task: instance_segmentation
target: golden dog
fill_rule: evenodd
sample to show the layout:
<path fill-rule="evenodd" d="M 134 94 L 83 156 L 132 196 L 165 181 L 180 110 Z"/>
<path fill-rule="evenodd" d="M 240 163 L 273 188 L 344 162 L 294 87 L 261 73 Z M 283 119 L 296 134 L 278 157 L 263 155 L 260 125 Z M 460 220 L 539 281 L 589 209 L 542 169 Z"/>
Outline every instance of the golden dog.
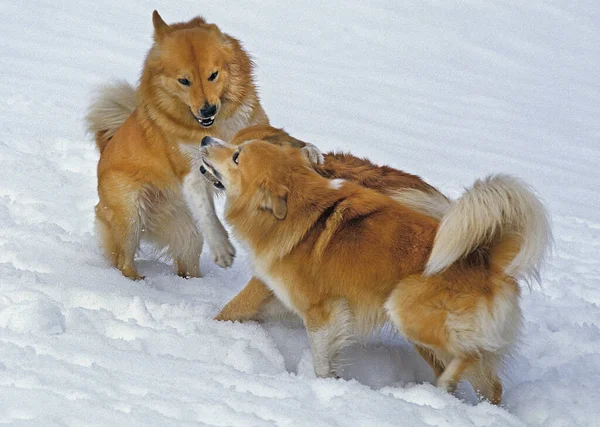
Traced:
<path fill-rule="evenodd" d="M 373 189 L 433 218 L 440 219 L 450 205 L 450 201 L 440 192 L 417 176 L 386 166 L 378 166 L 366 159 L 357 157 L 347 153 L 332 152 L 324 154 L 323 159 L 318 158 L 319 154 L 313 145 L 293 137 L 283 130 L 266 125 L 258 125 L 243 129 L 234 136 L 230 144 L 239 145 L 246 141 L 255 140 L 262 140 L 276 145 L 296 147 L 302 151 L 311 159 L 315 171 L 326 178 L 352 181 L 362 186 Z M 215 320 L 231 321 L 264 320 L 275 318 L 287 319 L 290 313 L 274 296 L 272 292 L 263 282 L 256 278 L 252 278 L 244 289 L 226 305 Z"/>
<path fill-rule="evenodd" d="M 358 334 L 366 334 L 388 322 L 411 341 L 436 373 L 438 386 L 451 391 L 462 377 L 467 378 L 482 396 L 495 403 L 501 401 L 502 385 L 497 373 L 502 359 L 515 343 L 521 326 L 518 278 L 535 278 L 551 237 L 549 225 L 544 207 L 526 185 L 511 176 L 493 176 L 478 182 L 447 209 L 440 220 L 373 190 L 348 181 L 330 180 L 316 172 L 306 156 L 296 149 L 254 139 L 236 147 L 208 137 L 203 139 L 202 161 L 204 169 L 224 186 L 226 193 L 226 217 L 237 237 L 246 244 L 252 256 L 255 277 L 263 281 L 283 304 L 302 318 L 308 331 L 316 376 L 333 377 L 340 350 Z"/>
<path fill-rule="evenodd" d="M 145 238 L 160 248 L 166 248 L 180 276 L 200 276 L 199 259 L 205 236 L 216 264 L 227 268 L 231 263 L 235 254 L 226 231 L 215 213 L 211 186 L 190 172 L 201 139 L 208 134 L 229 140 L 238 130 L 253 124 L 268 124 L 268 119 L 260 104 L 252 74 L 252 62 L 238 40 L 198 16 L 188 22 L 168 25 L 155 10 L 153 15 L 154 41 L 146 59 L 137 91 L 125 83 L 106 86 L 91 106 L 87 119 L 90 131 L 95 135 L 100 155 L 98 166 L 98 186 L 99 202 L 96 208 L 98 231 L 106 255 L 125 276 L 135 279 L 140 278 L 134 263 L 134 256 L 141 239 Z M 187 206 L 187 193 L 194 193 L 194 205 Z"/>

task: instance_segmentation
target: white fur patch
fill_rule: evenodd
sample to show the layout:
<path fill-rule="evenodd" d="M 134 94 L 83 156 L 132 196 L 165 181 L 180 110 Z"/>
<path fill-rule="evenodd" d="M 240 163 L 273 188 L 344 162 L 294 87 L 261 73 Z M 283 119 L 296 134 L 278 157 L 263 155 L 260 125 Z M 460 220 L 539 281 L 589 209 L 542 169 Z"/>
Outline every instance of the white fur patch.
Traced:
<path fill-rule="evenodd" d="M 443 194 L 436 192 L 433 193 L 414 189 L 404 189 L 389 194 L 391 198 L 405 206 L 410 208 L 418 212 L 436 219 L 440 220 L 452 204 Z"/>
<path fill-rule="evenodd" d="M 324 163 L 324 157 L 322 153 L 314 144 L 307 143 L 301 150 L 307 157 L 312 164 L 320 165 Z"/>
<path fill-rule="evenodd" d="M 199 155 L 200 149 L 200 144 L 188 143 L 179 143 L 178 146 L 181 152 L 187 159 L 190 162 L 192 170 L 200 165 L 201 160 Z"/>
<path fill-rule="evenodd" d="M 397 330 L 401 335 L 406 336 L 404 332 L 402 327 L 402 323 L 401 319 L 398 314 L 399 312 L 396 302 L 398 299 L 397 295 L 398 291 L 397 289 L 393 290 L 388 298 L 384 304 L 384 308 L 389 318 Z"/>
<path fill-rule="evenodd" d="M 517 178 L 507 175 L 496 175 L 479 180 L 456 201 L 452 205 L 442 218 L 425 271 L 425 275 L 432 275 L 442 271 L 451 265 L 457 260 L 480 245 L 488 243 L 490 239 L 499 234 L 513 234 L 521 236 L 523 240 L 520 251 L 505 269 L 505 273 L 512 277 L 539 280 L 539 268 L 552 241 L 552 236 L 548 215 L 544 206 L 531 189 Z"/>
<path fill-rule="evenodd" d="M 340 179 L 338 178 L 329 181 L 329 187 L 332 189 L 336 190 L 340 189 L 342 185 L 346 182 L 344 179 Z"/>
<path fill-rule="evenodd" d="M 287 308 L 295 313 L 298 313 L 293 304 L 287 288 L 281 281 L 277 279 L 272 277 L 266 272 L 267 268 L 263 267 L 256 261 L 252 263 L 253 267 L 254 276 L 258 278 L 262 281 L 272 290 L 275 295 Z"/>
<path fill-rule="evenodd" d="M 259 124 L 257 123 L 251 123 L 250 119 L 254 113 L 256 108 L 259 108 L 258 103 L 254 105 L 249 103 L 244 103 L 238 107 L 233 115 L 226 119 L 222 119 L 219 124 L 219 135 L 228 143 L 238 131 L 254 124 Z"/>
<path fill-rule="evenodd" d="M 235 254 L 235 250 L 229 239 L 228 234 L 216 213 L 214 203 L 212 187 L 202 176 L 196 164 L 196 160 L 191 161 L 192 167 L 191 172 L 184 178 L 182 186 L 184 198 L 198 226 L 203 232 L 205 238 L 209 246 L 214 262 L 221 267 L 228 267 L 232 264 Z"/>
<path fill-rule="evenodd" d="M 510 284 L 501 284 L 502 290 L 495 294 L 491 310 L 483 297 L 472 311 L 466 311 L 456 312 L 448 311 L 445 325 L 448 335 L 448 348 L 445 349 L 447 353 L 456 355 L 461 354 L 479 354 L 486 352 L 501 356 L 509 351 L 518 339 L 522 324 L 522 313 L 518 302 L 519 297 Z M 398 290 L 394 290 L 384 305 L 389 317 L 400 333 L 403 334 L 403 326 L 397 303 L 398 299 L 397 294 Z M 443 360 L 443 354 L 435 352 L 437 356 Z"/>
<path fill-rule="evenodd" d="M 338 300 L 335 304 L 330 313 L 329 322 L 324 325 L 319 329 L 307 331 L 311 347 L 314 370 L 317 377 L 330 377 L 335 376 L 341 349 L 349 344 L 352 337 L 353 325 L 353 320 L 351 311 L 346 300 Z"/>
<path fill-rule="evenodd" d="M 449 350 L 456 354 L 478 354 L 483 351 L 500 355 L 509 351 L 516 341 L 521 329 L 522 317 L 518 301 L 518 294 L 508 289 L 499 293 L 494 296 L 493 305 L 491 311 L 483 298 L 473 313 L 448 314 L 446 325 L 449 335 Z"/>
<path fill-rule="evenodd" d="M 105 137 L 108 138 L 112 137 L 118 129 L 126 120 L 136 107 L 136 89 L 131 85 L 124 81 L 115 81 L 100 87 L 86 117 L 89 131 L 93 134 L 100 131 L 106 132 Z"/>

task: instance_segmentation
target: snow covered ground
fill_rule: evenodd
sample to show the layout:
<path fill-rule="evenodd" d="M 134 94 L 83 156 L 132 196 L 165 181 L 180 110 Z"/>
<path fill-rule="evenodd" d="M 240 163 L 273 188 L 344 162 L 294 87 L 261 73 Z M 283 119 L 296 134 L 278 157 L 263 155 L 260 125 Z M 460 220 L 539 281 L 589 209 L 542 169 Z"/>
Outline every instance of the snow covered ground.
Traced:
<path fill-rule="evenodd" d="M 268 0 L 256 5 L 250 0 L 224 2 L 170 1 L 98 1 L 1 0 L 0 21 L 0 423 L 38 426 L 133 425 L 430 426 L 600 425 L 600 171 L 600 1 L 512 1 L 375 1 L 352 4 L 339 0 L 312 3 Z M 556 248 L 543 273 L 543 286 L 524 292 L 522 303 L 526 320 L 522 343 L 506 367 L 504 405 L 476 404 L 471 389 L 462 384 L 458 399 L 434 388 L 430 370 L 400 337 L 382 337 L 347 350 L 344 380 L 314 379 L 305 331 L 280 325 L 218 323 L 210 319 L 249 279 L 248 257 L 242 251 L 230 270 L 222 270 L 203 257 L 204 278 L 187 281 L 174 276 L 167 264 L 143 254 L 139 263 L 145 282 L 130 282 L 107 264 L 97 246 L 93 226 L 97 152 L 82 123 L 94 86 L 115 77 L 135 81 L 151 39 L 151 12 L 156 7 L 167 21 L 186 20 L 199 13 L 241 39 L 255 58 L 264 106 L 274 124 L 327 150 L 341 148 L 420 175 L 453 197 L 476 178 L 492 172 L 511 172 L 532 183 L 547 203 L 553 216 Z"/>

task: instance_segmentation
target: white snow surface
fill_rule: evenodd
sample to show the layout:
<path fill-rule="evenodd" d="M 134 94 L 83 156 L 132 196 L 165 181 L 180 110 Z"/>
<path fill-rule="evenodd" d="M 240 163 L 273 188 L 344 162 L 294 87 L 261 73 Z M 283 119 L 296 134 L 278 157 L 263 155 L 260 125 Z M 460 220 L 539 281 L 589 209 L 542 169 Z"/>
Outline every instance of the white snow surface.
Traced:
<path fill-rule="evenodd" d="M 358 2 L 226 1 L 1 1 L 0 12 L 0 423 L 37 426 L 230 426 L 395 426 L 600 426 L 600 169 L 600 4 L 597 0 L 381 1 Z M 505 396 L 501 407 L 476 402 L 470 386 L 462 384 L 456 397 L 434 388 L 430 369 L 401 337 L 384 335 L 346 350 L 343 380 L 315 379 L 305 330 L 281 325 L 220 323 L 211 319 L 251 276 L 248 255 L 240 247 L 233 268 L 220 270 L 205 253 L 201 261 L 204 277 L 185 281 L 173 274 L 169 263 L 142 251 L 137 264 L 147 280 L 132 283 L 107 263 L 98 247 L 93 224 L 98 153 L 82 122 L 95 87 L 113 78 L 136 82 L 152 35 L 151 12 L 156 7 L 167 22 L 184 21 L 200 13 L 243 41 L 255 60 L 263 104 L 273 123 L 325 150 L 342 149 L 419 175 L 453 198 L 478 177 L 497 172 L 515 174 L 533 185 L 551 210 L 556 245 L 542 275 L 542 285 L 523 292 L 524 332 L 521 343 L 504 369 Z"/>

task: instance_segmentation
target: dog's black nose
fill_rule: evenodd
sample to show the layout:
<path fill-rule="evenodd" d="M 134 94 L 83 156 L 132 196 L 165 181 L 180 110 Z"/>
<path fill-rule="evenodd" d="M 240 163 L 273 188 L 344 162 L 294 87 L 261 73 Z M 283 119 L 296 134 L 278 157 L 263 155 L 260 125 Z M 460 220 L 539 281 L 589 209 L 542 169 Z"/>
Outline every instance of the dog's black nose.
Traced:
<path fill-rule="evenodd" d="M 209 136 L 205 136 L 201 141 L 201 146 L 204 147 L 211 145 L 212 141 L 212 138 Z"/>
<path fill-rule="evenodd" d="M 205 104 L 200 110 L 200 116 L 203 118 L 207 118 L 212 117 L 216 114 L 217 110 L 217 106 L 213 105 Z"/>

